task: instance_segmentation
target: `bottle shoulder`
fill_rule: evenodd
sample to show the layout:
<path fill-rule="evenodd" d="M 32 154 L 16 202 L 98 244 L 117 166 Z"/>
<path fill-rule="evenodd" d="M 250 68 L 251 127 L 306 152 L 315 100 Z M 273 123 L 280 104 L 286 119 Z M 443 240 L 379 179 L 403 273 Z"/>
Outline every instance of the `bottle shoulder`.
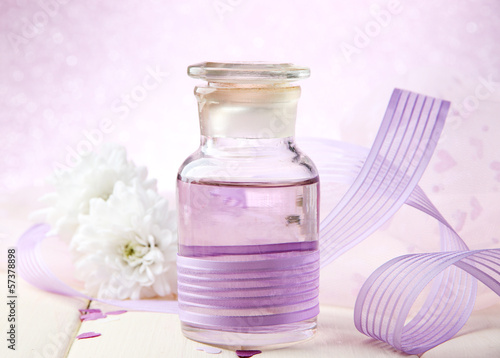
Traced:
<path fill-rule="evenodd" d="M 178 179 L 185 181 L 209 181 L 251 183 L 288 183 L 301 182 L 319 177 L 318 172 L 312 160 L 295 146 L 287 150 L 276 151 L 269 153 L 260 153 L 252 155 L 243 151 L 237 154 L 233 153 L 230 155 L 214 155 L 205 152 L 200 148 L 187 158 L 178 170 Z"/>

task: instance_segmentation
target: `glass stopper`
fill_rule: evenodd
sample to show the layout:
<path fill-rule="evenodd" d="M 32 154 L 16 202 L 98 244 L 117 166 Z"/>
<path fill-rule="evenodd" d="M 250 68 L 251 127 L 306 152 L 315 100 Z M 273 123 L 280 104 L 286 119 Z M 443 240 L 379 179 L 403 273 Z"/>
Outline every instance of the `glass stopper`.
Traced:
<path fill-rule="evenodd" d="M 188 76 L 214 83 L 243 83 L 262 84 L 285 83 L 291 82 L 307 78 L 311 75 L 309 68 L 295 65 L 288 63 L 245 62 L 222 63 L 218 62 L 202 62 L 188 67 Z"/>

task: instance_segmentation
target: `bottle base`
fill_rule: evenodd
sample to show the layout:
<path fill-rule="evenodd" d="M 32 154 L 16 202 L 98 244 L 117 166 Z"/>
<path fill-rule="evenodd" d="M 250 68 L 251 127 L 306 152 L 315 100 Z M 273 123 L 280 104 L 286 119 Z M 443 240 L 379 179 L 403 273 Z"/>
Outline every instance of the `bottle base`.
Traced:
<path fill-rule="evenodd" d="M 304 342 L 314 337 L 316 332 L 317 322 L 316 318 L 311 319 L 291 324 L 255 328 L 250 332 L 213 330 L 196 326 L 181 322 L 181 326 L 184 336 L 192 340 L 218 347 L 233 350 L 270 350 L 284 348 L 299 343 Z"/>

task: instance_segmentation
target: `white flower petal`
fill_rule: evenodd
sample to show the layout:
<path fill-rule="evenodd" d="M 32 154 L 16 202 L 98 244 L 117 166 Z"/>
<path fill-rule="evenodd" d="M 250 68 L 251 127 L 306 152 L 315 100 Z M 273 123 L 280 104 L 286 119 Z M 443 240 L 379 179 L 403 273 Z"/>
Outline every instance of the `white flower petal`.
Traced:
<path fill-rule="evenodd" d="M 85 281 L 95 281 L 85 286 L 95 294 L 112 298 L 142 298 L 170 294 L 175 287 L 175 263 L 177 248 L 175 236 L 175 221 L 157 212 L 158 208 L 166 208 L 164 204 L 156 205 L 166 200 L 155 193 L 156 197 L 152 196 L 151 192 L 136 184 L 129 187 L 118 181 L 111 196 L 105 201 L 101 199 L 92 200 L 88 214 L 80 216 L 81 225 L 72 241 L 71 249 L 80 256 L 78 268 L 82 270 L 81 275 Z M 118 283 L 127 289 L 119 289 L 112 287 Z M 160 279 L 162 283 L 156 283 Z"/>

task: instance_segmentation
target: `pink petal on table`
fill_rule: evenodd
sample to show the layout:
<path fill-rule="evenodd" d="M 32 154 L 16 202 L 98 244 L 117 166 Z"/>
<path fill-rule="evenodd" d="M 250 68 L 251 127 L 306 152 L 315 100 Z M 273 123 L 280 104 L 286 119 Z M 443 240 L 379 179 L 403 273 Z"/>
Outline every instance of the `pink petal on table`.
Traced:
<path fill-rule="evenodd" d="M 222 352 L 222 350 L 214 347 L 197 347 L 196 350 L 201 351 L 205 351 L 206 353 L 213 354 L 218 354 Z"/>
<path fill-rule="evenodd" d="M 118 311 L 114 311 L 106 312 L 106 315 L 118 315 L 128 312 L 127 310 L 116 310 Z"/>
<path fill-rule="evenodd" d="M 92 332 L 86 332 L 81 334 L 76 337 L 78 339 L 85 339 L 97 337 L 102 335 L 100 333 Z"/>
<path fill-rule="evenodd" d="M 99 309 L 79 309 L 79 312 L 82 314 L 93 313 L 97 313 L 102 311 Z"/>
<path fill-rule="evenodd" d="M 262 353 L 262 351 L 258 350 L 236 350 L 236 354 L 241 358 L 249 358 L 254 356 L 255 355 Z"/>
<path fill-rule="evenodd" d="M 91 312 L 93 313 L 84 314 L 80 316 L 80 320 L 83 321 L 95 320 L 103 318 L 106 318 L 107 316 L 101 312 Z"/>

